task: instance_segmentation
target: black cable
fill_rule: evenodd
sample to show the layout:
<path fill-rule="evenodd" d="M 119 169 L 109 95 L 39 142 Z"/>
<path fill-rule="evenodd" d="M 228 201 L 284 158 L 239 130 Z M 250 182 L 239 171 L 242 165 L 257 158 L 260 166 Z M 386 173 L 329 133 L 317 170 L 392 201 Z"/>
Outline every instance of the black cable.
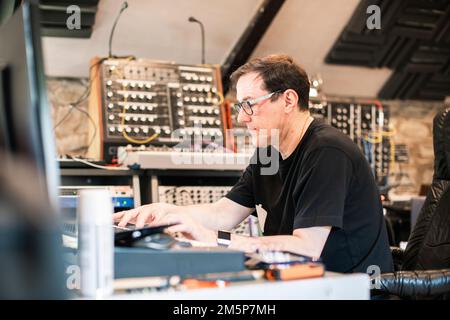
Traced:
<path fill-rule="evenodd" d="M 202 47 L 202 64 L 205 64 L 205 35 L 204 26 L 202 22 L 191 16 L 188 20 L 190 22 L 194 22 L 199 24 L 201 29 Z"/>
<path fill-rule="evenodd" d="M 96 75 L 92 76 L 94 77 L 90 77 L 87 85 L 84 91 L 77 100 L 68 104 L 71 108 L 67 113 L 53 128 L 53 130 L 57 130 L 55 129 L 60 126 L 64 121 L 66 121 L 73 110 L 73 107 L 75 107 L 82 103 L 87 99 L 89 98 L 91 90 L 92 84 L 92 78 L 95 78 Z M 101 58 L 101 59 L 91 66 L 90 65 L 89 72 L 89 76 L 93 68 L 100 64 L 104 61 L 108 59 L 106 58 Z M 95 124 L 94 127 L 96 127 Z"/>
<path fill-rule="evenodd" d="M 72 112 L 74 108 L 72 106 L 70 109 L 57 124 L 53 127 L 53 131 L 55 131 L 69 116 Z"/>
<path fill-rule="evenodd" d="M 119 19 L 124 10 L 128 8 L 128 4 L 127 1 L 124 1 L 121 8 L 119 13 L 116 18 L 111 31 L 109 41 L 109 58 L 111 58 L 113 57 L 112 52 L 112 41 L 115 29 Z"/>
<path fill-rule="evenodd" d="M 87 152 L 95 139 L 97 132 L 97 127 L 94 120 L 88 112 L 76 106 L 73 106 L 73 108 L 80 112 L 84 114 L 88 117 L 89 120 L 92 124 L 94 128 L 94 132 L 92 137 L 89 142 L 87 146 L 87 148 L 86 152 Z"/>

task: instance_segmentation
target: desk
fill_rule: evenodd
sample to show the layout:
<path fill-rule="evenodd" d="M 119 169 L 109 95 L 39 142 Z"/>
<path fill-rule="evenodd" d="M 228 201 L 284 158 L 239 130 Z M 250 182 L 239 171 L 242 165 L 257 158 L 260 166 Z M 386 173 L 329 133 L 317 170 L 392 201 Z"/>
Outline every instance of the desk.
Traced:
<path fill-rule="evenodd" d="M 354 300 L 366 300 L 370 298 L 370 289 L 369 291 L 370 280 L 368 274 L 342 274 L 327 272 L 324 277 L 289 281 L 270 282 L 261 280 L 261 281 L 244 282 L 236 283 L 224 288 L 215 288 L 197 289 L 182 291 L 172 291 L 149 293 L 117 294 L 107 298 L 109 299 L 131 300 L 304 300 L 322 300 L 331 299 Z"/>

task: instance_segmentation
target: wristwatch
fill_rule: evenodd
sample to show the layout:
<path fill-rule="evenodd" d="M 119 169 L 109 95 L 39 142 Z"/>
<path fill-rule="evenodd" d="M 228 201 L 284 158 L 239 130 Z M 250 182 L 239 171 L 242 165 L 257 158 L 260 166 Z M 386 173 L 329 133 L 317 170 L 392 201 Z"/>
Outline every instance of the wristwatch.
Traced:
<path fill-rule="evenodd" d="M 231 233 L 226 231 L 223 231 L 219 230 L 218 232 L 217 243 L 219 246 L 228 247 L 231 243 Z"/>

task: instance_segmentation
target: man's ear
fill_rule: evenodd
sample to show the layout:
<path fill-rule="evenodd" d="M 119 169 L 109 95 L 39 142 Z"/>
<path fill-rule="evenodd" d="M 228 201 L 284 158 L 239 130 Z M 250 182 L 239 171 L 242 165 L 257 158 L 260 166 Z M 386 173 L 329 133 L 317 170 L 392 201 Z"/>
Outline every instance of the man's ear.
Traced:
<path fill-rule="evenodd" d="M 291 89 L 289 89 L 285 91 L 284 95 L 285 103 L 285 108 L 284 106 L 285 113 L 289 113 L 296 109 L 297 107 L 298 109 L 298 97 L 297 93 L 293 90 Z"/>

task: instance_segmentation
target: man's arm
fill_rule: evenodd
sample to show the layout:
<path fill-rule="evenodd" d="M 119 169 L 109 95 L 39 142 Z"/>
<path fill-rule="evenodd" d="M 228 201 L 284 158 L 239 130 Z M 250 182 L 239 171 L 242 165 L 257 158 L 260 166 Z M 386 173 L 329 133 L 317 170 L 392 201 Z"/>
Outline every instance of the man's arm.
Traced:
<path fill-rule="evenodd" d="M 323 227 L 315 227 L 296 229 L 293 231 L 293 235 L 283 235 L 259 237 L 248 237 L 232 234 L 230 248 L 233 248 L 249 252 L 253 252 L 257 250 L 266 250 L 287 251 L 311 257 L 318 259 L 321 255 L 329 234 L 331 230 L 331 226 L 325 226 Z"/>
<path fill-rule="evenodd" d="M 157 224 L 161 223 L 161 219 L 168 214 L 176 214 L 188 216 L 192 218 L 206 228 L 214 230 L 230 230 L 243 220 L 255 210 L 252 208 L 248 208 L 226 198 L 222 198 L 215 203 L 184 206 L 179 206 L 163 203 L 155 203 L 143 206 L 130 210 L 117 213 L 113 216 L 114 221 L 119 222 L 119 226 L 124 226 L 129 223 L 135 224 L 138 229 L 147 224 Z"/>
<path fill-rule="evenodd" d="M 320 257 L 328 237 L 331 230 L 331 226 L 325 226 L 323 227 L 314 227 L 297 229 L 293 231 L 293 235 L 286 235 L 255 237 L 249 237 L 231 234 L 231 241 L 230 248 L 248 252 L 254 252 L 260 250 L 287 251 L 311 257 L 317 259 Z M 175 223 L 177 224 L 168 228 L 169 232 L 180 232 L 189 238 L 214 245 L 217 245 L 217 231 L 208 229 L 198 224 L 198 222 L 189 217 L 177 214 L 170 214 L 164 217 L 164 222 L 170 224 Z"/>
<path fill-rule="evenodd" d="M 214 230 L 230 230 L 240 223 L 254 211 L 254 208 L 248 208 L 237 203 L 227 198 L 224 197 L 214 203 L 184 206 L 178 206 L 173 213 L 185 214 L 190 216 L 201 224 L 206 228 Z"/>

